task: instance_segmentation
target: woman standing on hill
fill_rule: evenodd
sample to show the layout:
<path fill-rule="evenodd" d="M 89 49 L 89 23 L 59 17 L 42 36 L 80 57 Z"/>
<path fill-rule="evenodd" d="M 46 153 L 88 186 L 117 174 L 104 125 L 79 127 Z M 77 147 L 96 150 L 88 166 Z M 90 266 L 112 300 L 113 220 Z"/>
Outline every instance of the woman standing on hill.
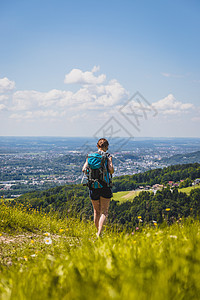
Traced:
<path fill-rule="evenodd" d="M 109 144 L 105 138 L 100 138 L 97 144 L 98 153 L 89 154 L 84 165 L 82 169 L 83 172 L 88 175 L 90 181 L 91 180 L 95 183 L 91 184 L 89 180 L 89 193 L 92 202 L 94 213 L 94 222 L 97 229 L 97 237 L 99 237 L 102 231 L 103 225 L 105 222 L 107 215 L 108 217 L 108 212 L 110 200 L 112 196 L 112 192 L 110 184 L 110 178 L 109 174 L 113 175 L 114 171 L 112 160 L 112 157 L 107 152 Z M 103 179 L 98 179 L 98 175 L 95 180 L 91 179 L 92 175 L 90 175 L 95 173 L 91 171 L 92 167 L 92 161 L 95 162 L 95 157 L 99 159 L 99 158 L 103 159 L 105 166 L 104 174 Z M 95 167 L 93 171 L 97 170 L 96 165 Z M 102 168 L 102 162 L 101 165 Z"/>

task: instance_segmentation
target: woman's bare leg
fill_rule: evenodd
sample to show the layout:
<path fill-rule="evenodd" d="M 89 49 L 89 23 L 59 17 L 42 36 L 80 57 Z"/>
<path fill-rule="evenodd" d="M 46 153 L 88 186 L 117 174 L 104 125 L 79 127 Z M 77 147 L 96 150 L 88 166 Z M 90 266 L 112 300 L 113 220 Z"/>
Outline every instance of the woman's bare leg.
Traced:
<path fill-rule="evenodd" d="M 94 213 L 94 222 L 97 229 L 98 231 L 99 227 L 100 211 L 100 200 L 91 200 L 92 202 Z"/>
<path fill-rule="evenodd" d="M 108 215 L 108 212 L 110 200 L 111 199 L 107 198 L 100 197 L 100 216 L 98 230 L 97 236 L 99 236 L 101 232 L 105 221 Z"/>

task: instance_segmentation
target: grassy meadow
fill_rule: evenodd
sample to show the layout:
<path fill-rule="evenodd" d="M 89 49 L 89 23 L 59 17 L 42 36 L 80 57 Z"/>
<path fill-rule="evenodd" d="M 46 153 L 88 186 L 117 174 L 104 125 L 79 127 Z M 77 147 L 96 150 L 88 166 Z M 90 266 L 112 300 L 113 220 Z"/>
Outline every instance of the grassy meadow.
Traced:
<path fill-rule="evenodd" d="M 122 202 L 128 201 L 132 201 L 141 191 L 137 191 L 133 190 L 134 191 L 121 191 L 113 193 L 113 200 L 118 201 L 121 203 Z"/>
<path fill-rule="evenodd" d="M 93 223 L 70 218 L 58 219 L 56 214 L 50 215 L 20 205 L 13 207 L 9 207 L 6 202 L 0 202 L 0 299 L 37 299 L 68 299 L 72 300 L 79 299 L 84 300 L 97 299 L 135 299 L 139 300 L 152 299 L 156 300 L 189 299 L 199 299 L 200 291 L 200 223 L 190 218 L 180 220 L 171 226 L 164 224 L 158 227 L 157 223 L 152 227 L 144 226 L 133 228 L 132 232 L 117 232 L 116 228 L 106 227 L 103 236 L 97 240 Z"/>
<path fill-rule="evenodd" d="M 187 194 L 190 194 L 191 190 L 198 189 L 196 188 L 200 188 L 200 185 L 194 185 L 196 186 L 192 186 L 184 188 L 178 189 L 179 192 L 183 192 Z"/>

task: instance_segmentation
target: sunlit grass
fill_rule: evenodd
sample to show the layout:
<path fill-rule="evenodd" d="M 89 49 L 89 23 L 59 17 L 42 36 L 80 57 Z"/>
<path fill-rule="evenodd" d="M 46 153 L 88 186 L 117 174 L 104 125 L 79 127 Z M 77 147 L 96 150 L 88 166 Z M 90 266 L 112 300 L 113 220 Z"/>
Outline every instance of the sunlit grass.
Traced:
<path fill-rule="evenodd" d="M 196 186 L 192 186 L 184 188 L 178 189 L 179 192 L 183 192 L 187 194 L 190 194 L 191 190 L 198 189 L 196 188 L 200 188 L 200 185 L 194 185 Z"/>
<path fill-rule="evenodd" d="M 199 275 L 200 271 L 200 223 L 192 219 L 180 220 L 171 226 L 147 226 L 141 225 L 137 230 L 133 228 L 133 233 L 118 233 L 107 228 L 100 239 L 96 238 L 94 225 L 90 222 L 85 222 L 74 219 L 66 218 L 60 220 L 54 215 L 49 215 L 24 208 L 23 206 L 11 208 L 0 204 L 0 231 L 0 247 L 1 251 L 0 262 L 0 299 L 7 299 L 82 299 L 98 299 L 142 299 L 199 299 L 200 289 Z"/>
<path fill-rule="evenodd" d="M 141 191 L 118 191 L 120 192 L 113 193 L 113 200 L 121 202 L 124 202 L 129 200 L 130 201 L 134 199 Z"/>

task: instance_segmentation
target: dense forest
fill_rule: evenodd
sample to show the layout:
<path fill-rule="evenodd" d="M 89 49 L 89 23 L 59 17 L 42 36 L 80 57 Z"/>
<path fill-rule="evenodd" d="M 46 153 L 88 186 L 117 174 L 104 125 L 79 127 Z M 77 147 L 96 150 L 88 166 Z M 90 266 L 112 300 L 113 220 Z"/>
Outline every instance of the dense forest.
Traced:
<path fill-rule="evenodd" d="M 111 202 L 109 219 L 111 223 L 117 223 L 124 226 L 120 226 L 122 227 L 131 228 L 144 222 L 153 225 L 163 223 L 164 221 L 170 224 L 180 220 L 183 217 L 193 216 L 194 217 L 198 217 L 200 213 L 200 189 L 193 189 L 188 196 L 186 193 L 178 192 L 177 188 L 170 190 L 170 188 L 167 188 L 157 192 L 155 195 L 151 192 L 141 192 L 138 196 L 134 198 L 134 201 L 128 201 L 123 203 L 119 205 L 114 201 Z"/>
<path fill-rule="evenodd" d="M 161 184 L 168 185 L 166 184 L 170 181 L 178 182 L 176 181 L 184 180 L 188 178 L 192 180 L 193 180 L 200 177 L 200 164 L 196 163 L 192 164 L 189 164 L 173 165 L 162 169 L 160 168 L 147 171 L 143 173 L 140 173 L 132 175 L 127 175 L 113 178 L 114 188 L 113 186 L 113 191 L 115 192 L 119 191 L 132 190 L 137 188 L 142 185 L 143 186 L 149 185 L 151 186 L 155 184 Z"/>
<path fill-rule="evenodd" d="M 159 224 L 165 221 L 169 223 L 173 223 L 183 217 L 193 216 L 198 217 L 200 213 L 200 189 L 191 190 L 190 194 L 179 192 L 177 188 L 172 189 L 168 186 L 155 194 L 149 191 L 140 192 L 134 199 L 134 201 L 129 201 L 122 203 L 112 200 L 110 206 L 108 222 L 111 224 L 115 224 L 118 228 L 122 229 L 126 228 L 131 230 L 136 225 L 141 225 L 145 222 L 152 224 Z M 15 201 L 25 203 L 29 203 L 33 208 L 46 211 L 46 212 L 57 211 L 60 217 L 70 217 L 75 216 L 81 219 L 92 219 L 93 215 L 91 202 L 88 196 L 88 189 L 81 185 L 65 185 L 43 191 L 38 191 L 23 195 L 16 200 L 11 201 L 14 205 Z M 159 169 L 149 171 L 144 173 L 131 176 L 125 176 L 115 179 L 115 182 L 119 183 L 121 178 L 121 189 L 128 184 L 131 190 L 135 183 L 139 183 L 148 184 L 165 182 L 163 178 L 167 181 L 172 180 L 176 181 L 181 179 L 188 178 L 192 180 L 200 176 L 200 168 L 199 164 L 170 166 L 164 170 Z"/>

